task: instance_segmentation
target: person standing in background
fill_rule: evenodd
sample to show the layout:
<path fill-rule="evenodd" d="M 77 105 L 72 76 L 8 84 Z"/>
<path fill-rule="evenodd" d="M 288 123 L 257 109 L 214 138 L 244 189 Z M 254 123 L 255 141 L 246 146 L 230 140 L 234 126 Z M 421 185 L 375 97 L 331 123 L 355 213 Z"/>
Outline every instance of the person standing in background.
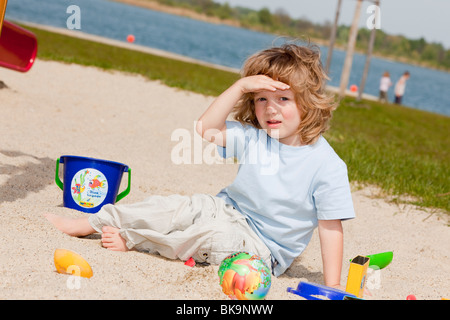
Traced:
<path fill-rule="evenodd" d="M 402 98 L 404 94 L 406 86 L 406 81 L 409 79 L 410 75 L 410 74 L 407 70 L 400 78 L 397 82 L 395 86 L 395 98 L 394 103 L 399 104 L 403 103 L 402 102 Z"/>
<path fill-rule="evenodd" d="M 388 98 L 387 95 L 389 87 L 392 86 L 392 81 L 391 81 L 389 72 L 385 71 L 380 81 L 380 85 L 379 90 L 380 90 L 379 95 L 379 101 L 382 102 L 387 102 Z"/>

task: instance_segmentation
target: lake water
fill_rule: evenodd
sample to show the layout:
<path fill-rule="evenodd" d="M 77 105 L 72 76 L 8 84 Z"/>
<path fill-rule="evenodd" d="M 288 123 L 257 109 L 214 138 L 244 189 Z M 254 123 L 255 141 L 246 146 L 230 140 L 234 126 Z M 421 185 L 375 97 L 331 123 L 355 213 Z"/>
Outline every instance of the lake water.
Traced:
<path fill-rule="evenodd" d="M 106 0 L 10 0 L 7 6 L 5 19 L 10 20 L 32 22 L 67 29 L 67 20 L 73 12 L 66 13 L 69 5 L 76 5 L 80 8 L 81 32 L 118 40 L 125 41 L 128 34 L 134 34 L 136 44 L 168 51 L 212 63 L 234 68 L 240 68 L 247 57 L 251 54 L 281 41 L 277 36 L 224 25 L 213 24 Z M 404 105 L 450 116 L 450 73 L 444 72 L 377 58 L 372 58 L 364 93 L 378 96 L 380 77 L 384 71 L 389 71 L 394 83 L 407 69 L 411 74 L 403 101 Z M 338 87 L 345 55 L 344 51 L 334 49 L 330 73 L 331 79 L 329 84 Z M 349 84 L 360 84 L 365 62 L 365 55 L 355 53 Z M 327 47 L 321 47 L 322 57 L 324 64 L 327 54 Z M 393 101 L 393 85 L 389 91 L 389 100 Z"/>

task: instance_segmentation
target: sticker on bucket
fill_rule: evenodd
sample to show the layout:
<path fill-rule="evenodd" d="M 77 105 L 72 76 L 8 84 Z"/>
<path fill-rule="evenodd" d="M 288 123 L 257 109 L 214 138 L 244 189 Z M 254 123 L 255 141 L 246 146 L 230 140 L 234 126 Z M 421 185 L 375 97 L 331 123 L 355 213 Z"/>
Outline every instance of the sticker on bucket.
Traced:
<path fill-rule="evenodd" d="M 72 196 L 74 200 L 79 206 L 87 208 L 93 208 L 99 205 L 103 202 L 106 197 L 108 190 L 108 185 L 107 180 L 103 173 L 98 170 L 91 168 L 86 168 L 77 172 L 74 176 L 71 183 Z"/>

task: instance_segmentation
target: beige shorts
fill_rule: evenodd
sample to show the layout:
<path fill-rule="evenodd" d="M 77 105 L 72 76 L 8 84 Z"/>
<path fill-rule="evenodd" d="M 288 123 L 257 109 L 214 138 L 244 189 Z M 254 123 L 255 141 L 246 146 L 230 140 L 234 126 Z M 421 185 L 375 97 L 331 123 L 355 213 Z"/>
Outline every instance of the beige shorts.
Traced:
<path fill-rule="evenodd" d="M 271 256 L 269 250 L 248 224 L 244 216 L 230 205 L 226 204 L 223 199 L 205 194 L 196 194 L 192 196 L 173 195 L 169 196 L 152 196 L 142 202 L 127 205 L 106 205 L 97 213 L 89 216 L 89 223 L 97 232 L 101 232 L 102 226 L 112 226 L 120 229 L 120 234 L 124 238 L 129 249 L 134 248 L 140 251 L 156 253 L 171 259 L 188 260 L 191 256 L 198 263 L 220 264 L 225 257 L 235 252 L 246 251 L 258 255 L 271 267 Z"/>

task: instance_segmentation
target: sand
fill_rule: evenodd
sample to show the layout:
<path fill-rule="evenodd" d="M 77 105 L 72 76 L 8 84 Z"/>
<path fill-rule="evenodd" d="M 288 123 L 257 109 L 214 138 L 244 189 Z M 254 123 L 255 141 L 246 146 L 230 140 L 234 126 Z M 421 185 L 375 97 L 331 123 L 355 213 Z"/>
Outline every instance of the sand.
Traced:
<path fill-rule="evenodd" d="M 107 72 L 96 68 L 38 60 L 27 74 L 0 68 L 0 79 L 9 87 L 0 90 L 1 115 L 0 120 L 0 299 L 204 299 L 227 300 L 218 283 L 217 266 L 187 266 L 181 261 L 139 252 L 114 252 L 103 248 L 98 234 L 83 238 L 74 238 L 57 231 L 42 215 L 49 212 L 74 218 L 88 214 L 62 206 L 63 193 L 54 182 L 56 159 L 62 155 L 77 155 L 122 162 L 132 168 L 132 192 L 120 202 L 125 203 L 137 202 L 152 194 L 160 195 L 203 193 L 215 194 L 233 180 L 238 165 L 226 163 L 210 163 L 208 144 L 194 135 L 194 123 L 214 98 L 166 87 L 157 81 L 149 81 L 139 76 L 115 72 Z M 450 298 L 450 273 L 448 216 L 433 210 L 391 203 L 374 187 L 365 187 L 352 190 L 357 219 L 344 222 L 345 248 L 341 282 L 345 287 L 349 266 L 349 260 L 355 256 L 390 251 L 394 251 L 394 259 L 386 269 L 369 273 L 367 285 L 372 295 L 363 297 L 370 300 L 392 299 L 405 300 L 410 293 L 421 299 Z M 266 300 L 301 300 L 298 296 L 287 292 L 288 287 L 296 287 L 300 281 L 323 283 L 319 238 L 316 232 L 309 246 L 284 275 L 272 279 L 272 285 Z M 72 250 L 83 256 L 92 266 L 94 275 L 91 279 L 81 278 L 75 287 L 70 276 L 57 273 L 53 261 L 53 252 L 58 248 Z M 182 142 L 191 141 L 204 154 L 204 158 L 192 155 L 190 164 L 175 164 L 170 152 Z M 120 190 L 127 185 L 125 176 Z"/>

